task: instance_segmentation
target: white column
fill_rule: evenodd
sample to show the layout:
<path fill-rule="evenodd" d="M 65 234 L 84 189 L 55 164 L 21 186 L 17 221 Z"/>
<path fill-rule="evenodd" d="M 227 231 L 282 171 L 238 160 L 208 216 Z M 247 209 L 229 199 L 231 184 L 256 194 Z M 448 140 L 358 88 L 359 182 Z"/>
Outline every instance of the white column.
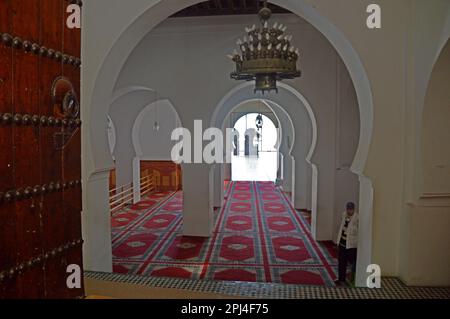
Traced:
<path fill-rule="evenodd" d="M 312 224 L 312 234 L 315 240 L 321 241 L 328 240 L 333 240 L 334 227 L 335 223 L 335 206 L 334 201 L 335 197 L 334 178 L 334 172 L 329 169 L 329 168 L 318 165 L 316 171 L 313 170 L 312 185 L 313 183 L 312 203 L 313 207 L 312 216 L 313 223 Z M 317 187 L 317 193 L 314 195 L 315 187 Z"/>
<path fill-rule="evenodd" d="M 183 234 L 187 236 L 210 237 L 212 233 L 214 225 L 213 207 L 214 175 L 210 165 L 204 164 L 183 164 L 183 197 L 184 201 L 183 214 Z"/>
<path fill-rule="evenodd" d="M 277 174 L 276 185 L 278 186 L 282 186 L 283 180 L 284 171 L 283 162 L 283 155 L 281 152 L 277 152 Z"/>
<path fill-rule="evenodd" d="M 309 165 L 305 159 L 296 159 L 295 162 L 295 190 L 294 188 L 295 196 L 294 207 L 297 209 L 306 209 L 308 201 L 307 197 L 308 193 L 307 187 L 311 187 L 308 184 L 308 174 L 307 170 L 309 169 Z"/>
<path fill-rule="evenodd" d="M 372 215 L 371 213 L 373 209 L 373 186 L 371 180 L 365 176 L 359 175 L 360 191 L 359 201 L 360 205 L 359 210 L 359 233 L 357 258 L 356 277 L 355 279 L 357 287 L 366 287 L 367 278 L 369 274 L 366 271 L 368 265 L 372 264 Z"/>
<path fill-rule="evenodd" d="M 232 179 L 232 164 L 230 163 L 226 163 L 224 164 L 223 165 L 223 174 L 224 180 L 229 181 L 233 180 Z"/>
<path fill-rule="evenodd" d="M 293 161 L 292 156 L 288 155 L 284 155 L 283 158 L 283 177 L 282 186 L 284 191 L 288 192 L 292 192 L 293 188 Z"/>
<path fill-rule="evenodd" d="M 135 204 L 141 201 L 141 184 L 140 182 L 141 178 L 140 159 L 139 157 L 135 157 L 133 160 L 133 203 Z"/>
<path fill-rule="evenodd" d="M 84 242 L 83 249 L 83 261 L 85 270 L 104 272 L 112 272 L 112 255 L 111 232 L 111 219 L 109 203 L 109 170 L 92 175 L 87 182 L 83 181 L 83 200 L 82 229 Z"/>
<path fill-rule="evenodd" d="M 223 176 L 223 164 L 215 164 L 213 168 L 214 174 L 214 207 L 221 207 L 223 206 L 224 198 L 224 190 L 223 185 L 224 181 Z"/>

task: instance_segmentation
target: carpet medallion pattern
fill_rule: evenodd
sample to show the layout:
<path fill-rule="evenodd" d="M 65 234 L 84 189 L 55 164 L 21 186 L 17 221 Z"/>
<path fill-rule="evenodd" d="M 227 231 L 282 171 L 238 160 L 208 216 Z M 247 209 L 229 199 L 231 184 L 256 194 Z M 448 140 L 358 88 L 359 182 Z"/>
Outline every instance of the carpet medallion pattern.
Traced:
<path fill-rule="evenodd" d="M 290 284 L 332 286 L 336 276 L 336 254 L 330 243 L 318 243 L 313 240 L 307 215 L 295 210 L 281 191 L 272 182 L 232 182 L 226 186 L 226 199 L 223 207 L 215 211 L 215 229 L 211 238 L 203 238 L 182 236 L 182 193 L 158 193 L 147 197 L 142 202 L 115 213 L 112 217 L 113 264 L 114 272 L 120 273 L 192 279 L 279 283 Z"/>

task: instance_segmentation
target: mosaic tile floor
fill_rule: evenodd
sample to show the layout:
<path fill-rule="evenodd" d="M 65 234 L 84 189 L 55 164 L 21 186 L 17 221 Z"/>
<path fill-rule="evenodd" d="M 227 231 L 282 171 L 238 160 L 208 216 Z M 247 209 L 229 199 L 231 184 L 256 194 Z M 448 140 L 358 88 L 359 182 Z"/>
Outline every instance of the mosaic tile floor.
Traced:
<path fill-rule="evenodd" d="M 249 298 L 274 299 L 450 299 L 450 287 L 444 288 L 420 287 L 407 287 L 398 278 L 383 278 L 381 289 L 355 288 L 340 288 L 309 286 L 275 284 L 221 281 L 192 280 L 184 279 L 118 274 L 91 272 L 85 272 L 86 277 L 92 279 L 111 282 L 124 283 L 159 288 L 167 288 L 198 292 L 202 292 Z"/>

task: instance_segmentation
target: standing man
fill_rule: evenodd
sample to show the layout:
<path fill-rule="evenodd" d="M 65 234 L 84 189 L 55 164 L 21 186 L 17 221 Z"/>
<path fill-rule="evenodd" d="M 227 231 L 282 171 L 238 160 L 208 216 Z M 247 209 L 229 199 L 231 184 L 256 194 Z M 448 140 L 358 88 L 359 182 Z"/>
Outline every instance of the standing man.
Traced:
<path fill-rule="evenodd" d="M 358 239 L 358 228 L 359 220 L 357 212 L 355 210 L 355 203 L 349 202 L 346 207 L 346 210 L 343 214 L 337 240 L 338 248 L 338 269 L 339 277 L 335 284 L 338 286 L 344 286 L 346 283 L 347 264 L 352 263 L 352 274 L 354 275 L 356 271 L 356 263 Z"/>

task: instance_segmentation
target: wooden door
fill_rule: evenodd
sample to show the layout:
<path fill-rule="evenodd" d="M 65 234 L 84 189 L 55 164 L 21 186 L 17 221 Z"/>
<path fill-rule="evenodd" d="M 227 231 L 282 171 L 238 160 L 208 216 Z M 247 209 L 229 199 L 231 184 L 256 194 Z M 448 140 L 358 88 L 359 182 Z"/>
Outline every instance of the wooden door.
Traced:
<path fill-rule="evenodd" d="M 70 29 L 66 26 L 67 6 L 76 1 L 62 0 L 0 0 L 0 199 L 0 298 L 74 298 L 84 296 L 83 287 L 71 289 L 67 287 L 67 266 L 72 264 L 82 266 L 81 211 L 81 153 L 79 109 L 80 79 L 80 29 Z"/>

